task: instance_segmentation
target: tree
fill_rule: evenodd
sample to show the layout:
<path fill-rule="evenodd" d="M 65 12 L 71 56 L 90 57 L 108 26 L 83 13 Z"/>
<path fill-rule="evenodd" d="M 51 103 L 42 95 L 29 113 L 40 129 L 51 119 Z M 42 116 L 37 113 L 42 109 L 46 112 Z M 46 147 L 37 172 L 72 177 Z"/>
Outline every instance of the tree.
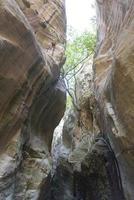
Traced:
<path fill-rule="evenodd" d="M 96 38 L 95 34 L 88 32 L 84 32 L 79 35 L 75 34 L 75 31 L 73 36 L 72 32 L 70 38 L 67 42 L 66 49 L 66 55 L 67 59 L 65 64 L 64 67 L 65 72 L 72 69 L 77 65 L 85 58 L 91 55 L 91 54 L 93 55 L 94 50 L 95 46 Z"/>
<path fill-rule="evenodd" d="M 66 62 L 62 70 L 62 76 L 65 80 L 67 89 L 67 91 L 72 100 L 72 102 L 76 108 L 76 105 L 78 110 L 79 109 L 77 105 L 77 99 L 75 92 L 76 79 L 76 75 L 82 68 L 87 60 L 87 59 L 91 59 L 93 57 L 96 40 L 96 35 L 87 31 L 82 33 L 79 35 L 72 29 L 70 29 L 70 31 L 69 40 L 67 41 L 66 50 Z M 69 103 L 70 103 L 70 98 L 68 99 Z"/>

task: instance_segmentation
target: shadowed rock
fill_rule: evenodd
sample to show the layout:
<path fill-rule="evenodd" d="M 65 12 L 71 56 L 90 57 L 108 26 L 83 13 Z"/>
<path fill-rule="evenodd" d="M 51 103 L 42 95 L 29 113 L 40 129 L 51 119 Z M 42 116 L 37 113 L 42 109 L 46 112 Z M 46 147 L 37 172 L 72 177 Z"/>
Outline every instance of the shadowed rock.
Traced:
<path fill-rule="evenodd" d="M 6 0 L 1 0 L 0 3 L 0 84 L 0 192 L 3 199 L 8 198 L 15 200 L 24 199 L 37 199 L 40 186 L 43 179 L 48 175 L 51 168 L 51 156 L 49 152 L 54 129 L 58 124 L 64 113 L 66 96 L 64 81 L 59 80 L 60 69 L 64 63 L 64 49 L 66 25 L 64 6 L 64 1 L 46 1 L 42 0 L 38 1 Z M 45 29 L 41 27 L 40 23 L 46 20 L 47 22 L 47 28 Z"/>

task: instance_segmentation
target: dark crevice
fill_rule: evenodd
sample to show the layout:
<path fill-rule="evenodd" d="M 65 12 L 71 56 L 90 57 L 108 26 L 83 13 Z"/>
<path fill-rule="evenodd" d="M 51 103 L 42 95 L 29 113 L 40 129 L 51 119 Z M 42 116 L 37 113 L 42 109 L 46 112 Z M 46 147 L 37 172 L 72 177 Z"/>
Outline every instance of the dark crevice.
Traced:
<path fill-rule="evenodd" d="M 109 147 L 110 144 L 106 144 L 101 138 L 97 138 L 93 148 L 92 152 L 88 153 L 84 159 L 81 164 L 81 171 L 73 170 L 73 166 L 66 161 L 65 161 L 64 165 L 62 160 L 57 168 L 53 177 L 49 176 L 46 182 L 44 182 L 41 189 L 40 196 L 39 200 L 125 200 L 122 187 L 121 178 L 120 179 L 118 164 L 115 158 L 114 152 Z M 99 145 L 99 142 L 103 142 L 103 152 L 99 152 L 97 149 Z"/>

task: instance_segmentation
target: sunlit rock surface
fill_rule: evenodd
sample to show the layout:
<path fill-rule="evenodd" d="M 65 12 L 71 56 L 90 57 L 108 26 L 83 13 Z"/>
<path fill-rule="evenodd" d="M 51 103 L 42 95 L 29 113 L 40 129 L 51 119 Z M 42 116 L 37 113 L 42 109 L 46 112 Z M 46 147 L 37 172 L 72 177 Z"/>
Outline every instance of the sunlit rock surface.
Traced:
<path fill-rule="evenodd" d="M 64 113 L 66 96 L 65 93 L 65 86 L 62 80 L 59 79 L 60 70 L 65 60 L 64 56 L 65 34 L 66 30 L 65 9 L 64 1 L 52 0 L 45 1 L 43 0 L 35 1 L 37 0 L 1 0 L 0 3 L 0 196 L 1 200 L 9 199 L 13 200 L 32 199 L 38 199 L 38 194 L 40 189 L 40 185 L 50 171 L 51 167 L 51 158 L 50 154 L 51 144 L 54 129 L 58 124 Z"/>

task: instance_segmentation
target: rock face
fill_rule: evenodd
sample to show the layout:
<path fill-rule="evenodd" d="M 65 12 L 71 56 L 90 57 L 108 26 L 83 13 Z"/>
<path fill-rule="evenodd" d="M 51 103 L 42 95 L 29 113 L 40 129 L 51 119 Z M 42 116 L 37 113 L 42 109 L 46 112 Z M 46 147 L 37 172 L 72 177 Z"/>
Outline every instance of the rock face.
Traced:
<path fill-rule="evenodd" d="M 87 83 L 88 77 L 88 73 L 81 74 L 82 79 L 77 77 L 77 91 L 76 91 L 79 110 L 75 110 L 69 114 L 68 118 L 64 125 L 62 139 L 62 145 L 69 149 L 71 153 L 68 154 L 67 158 L 60 158 L 60 161 L 54 176 L 51 181 L 53 186 L 48 199 L 52 199 L 53 192 L 56 188 L 54 184 L 56 179 L 59 184 L 59 189 L 61 189 L 62 197 L 56 195 L 57 199 L 66 199 L 67 195 L 66 192 L 68 188 L 65 179 L 60 186 L 61 180 L 56 178 L 58 173 L 64 177 L 65 167 L 71 164 L 73 174 L 69 168 L 68 173 L 69 182 L 67 183 L 73 186 L 69 188 L 70 199 L 80 200 L 79 199 L 104 200 L 133 200 L 134 196 L 134 143 L 133 133 L 134 129 L 133 123 L 134 117 L 134 75 L 134 42 L 133 44 L 134 36 L 134 0 L 126 0 L 122 1 L 118 0 L 97 0 L 98 33 L 96 53 L 94 57 L 93 68 L 94 72 L 93 79 L 91 77 L 91 85 Z"/>
<path fill-rule="evenodd" d="M 89 173 L 88 165 L 91 161 L 92 155 L 92 150 L 95 144 L 97 145 L 95 139 L 93 143 L 89 143 L 89 147 L 87 141 L 88 140 L 86 135 L 90 132 L 89 138 L 96 136 L 100 138 L 99 133 L 101 133 L 103 139 L 107 145 L 105 145 L 113 151 L 114 158 L 112 159 L 118 167 L 117 172 L 113 175 L 111 174 L 109 178 L 104 178 L 104 182 L 111 177 L 113 177 L 113 183 L 119 181 L 120 188 L 115 186 L 114 191 L 118 190 L 118 194 L 111 193 L 114 195 L 105 197 L 104 199 L 124 199 L 123 192 L 127 200 L 133 200 L 134 196 L 134 147 L 134 139 L 133 134 L 134 128 L 133 124 L 134 114 L 134 57 L 133 53 L 134 51 L 134 42 L 133 44 L 134 36 L 133 32 L 134 30 L 134 1 L 132 0 L 125 1 L 113 0 L 105 1 L 107 0 L 97 0 L 97 17 L 98 29 L 96 53 L 94 57 L 93 66 L 94 73 L 93 77 L 93 87 L 82 88 L 82 92 L 80 89 L 82 85 L 80 80 L 79 86 L 77 89 L 80 111 L 77 116 L 77 120 L 76 121 L 80 119 L 81 123 L 79 129 L 75 129 L 76 137 L 80 129 L 84 130 L 86 139 L 81 143 L 79 137 L 78 140 L 79 145 L 72 153 L 69 157 L 70 162 L 74 163 L 79 161 L 81 166 L 80 173 L 83 177 L 83 172 L 87 178 L 89 174 L 85 172 L 87 168 Z M 93 160 L 96 164 L 98 170 L 102 168 L 98 166 L 101 159 L 97 159 L 100 153 L 97 148 L 98 155 Z M 89 195 L 89 199 L 100 199 L 103 197 L 93 197 L 94 193 Z M 88 95 L 83 98 L 81 97 L 85 89 Z M 89 175 L 90 179 L 94 181 L 95 178 Z M 86 164 L 84 161 L 87 155 L 88 158 Z M 82 164 L 85 163 L 84 170 L 82 170 Z M 109 192 L 105 190 L 105 194 L 109 195 Z M 105 170 L 105 167 L 104 161 L 102 164 Z M 102 155 L 105 157 L 105 150 Z M 82 103 L 80 102 L 88 102 L 88 104 Z M 100 191 L 95 190 L 100 195 Z M 91 90 L 92 88 L 91 96 L 89 94 Z M 109 169 L 108 173 L 113 171 Z M 88 188 L 92 191 L 92 187 Z M 94 188 L 96 188 L 93 182 Z M 109 163 L 109 158 L 107 162 Z M 103 186 L 105 189 L 105 184 Z"/>
<path fill-rule="evenodd" d="M 116 158 L 109 141 L 105 140 L 103 134 L 101 134 L 94 115 L 96 108 L 96 102 L 94 99 L 91 87 L 92 87 L 93 76 L 92 71 L 89 74 L 89 65 L 87 65 L 80 73 L 77 78 L 77 103 L 79 110 L 76 109 L 76 107 L 67 112 L 65 119 L 64 117 L 65 122 L 63 126 L 62 134 L 61 134 L 54 147 L 53 152 L 53 159 L 54 169 L 48 178 L 47 185 L 46 182 L 41 186 L 40 200 L 105 200 L 124 200 L 124 195 L 122 187 L 122 183 L 120 177 L 120 172 Z"/>
<path fill-rule="evenodd" d="M 134 66 L 134 54 L 134 45 L 133 41 L 134 37 L 134 0 L 126 0 L 122 1 L 118 0 L 97 0 L 98 31 L 97 46 L 93 64 L 93 76 L 90 75 L 88 70 L 81 72 L 77 78 L 77 85 L 76 89 L 78 109 L 74 108 L 68 115 L 68 117 L 64 124 L 61 140 L 57 147 L 59 149 L 57 158 L 58 160 L 54 175 L 49 177 L 47 190 L 44 190 L 45 186 L 41 189 L 40 199 L 54 200 L 80 200 L 78 199 L 87 200 L 133 200 L 134 196 L 134 153 L 133 125 L 134 113 Z M 67 153 L 63 157 L 63 152 Z M 49 191 L 47 196 L 47 191 Z"/>
<path fill-rule="evenodd" d="M 66 30 L 65 9 L 64 1 L 52 0 L 45 1 L 43 0 L 35 1 L 37 0 L 1 0 L 0 3 L 0 85 L 0 196 L 0 200 L 9 199 L 17 200 L 28 199 L 38 199 L 38 195 L 42 181 L 48 174 L 51 168 L 51 158 L 50 154 L 51 144 L 54 129 L 58 124 L 64 113 L 66 96 L 64 82 L 60 78 L 60 69 L 65 60 L 64 55 L 64 46 L 66 39 L 65 34 Z"/>
<path fill-rule="evenodd" d="M 133 41 L 134 37 L 134 0 L 97 0 L 98 31 L 97 46 L 93 64 L 93 70 L 90 74 L 90 64 L 88 63 L 77 78 L 76 91 L 76 102 L 79 106 L 71 109 L 63 126 L 62 134 L 53 146 L 53 151 L 51 156 L 53 133 L 64 113 L 66 96 L 64 82 L 60 78 L 60 69 L 65 62 L 64 53 L 66 25 L 65 14 L 65 5 L 64 0 L 1 0 L 0 3 L 0 200 L 81 200 L 133 200 L 134 194 L 134 139 L 133 135 L 134 127 L 133 121 L 134 117 L 134 45 Z"/>
<path fill-rule="evenodd" d="M 133 44 L 134 36 L 133 32 L 134 30 L 134 0 L 122 1 L 116 0 L 108 1 L 102 0 L 104 1 L 97 1 L 98 11 L 98 40 L 97 51 L 94 62 L 95 77 L 94 82 L 95 92 L 95 96 L 98 103 L 98 109 L 99 111 L 96 117 L 97 117 L 100 129 L 109 139 L 113 148 L 118 161 L 121 172 L 122 181 L 125 193 L 126 199 L 132 200 L 134 195 L 134 152 L 134 139 L 133 135 L 134 129 L 134 125 L 133 121 L 134 117 L 134 54 L 133 56 L 134 48 L 134 42 Z"/>

